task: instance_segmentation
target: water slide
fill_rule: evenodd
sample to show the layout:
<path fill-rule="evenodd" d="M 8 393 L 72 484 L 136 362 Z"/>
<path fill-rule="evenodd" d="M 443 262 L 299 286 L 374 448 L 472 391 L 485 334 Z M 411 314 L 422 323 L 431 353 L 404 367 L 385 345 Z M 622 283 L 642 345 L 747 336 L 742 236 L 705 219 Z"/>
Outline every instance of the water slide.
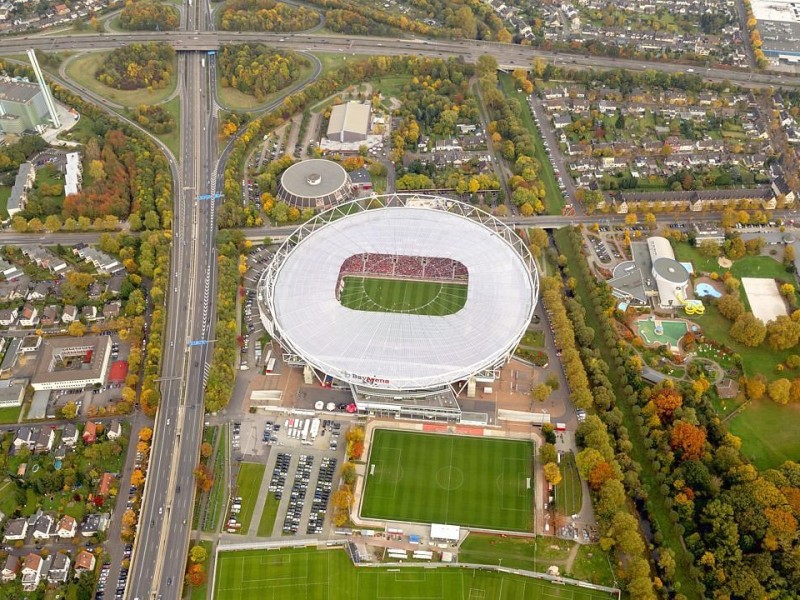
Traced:
<path fill-rule="evenodd" d="M 697 299 L 692 299 L 688 300 L 684 298 L 682 292 L 677 292 L 676 296 L 678 300 L 682 305 L 686 314 L 689 315 L 703 315 L 705 311 L 705 307 L 701 300 Z"/>

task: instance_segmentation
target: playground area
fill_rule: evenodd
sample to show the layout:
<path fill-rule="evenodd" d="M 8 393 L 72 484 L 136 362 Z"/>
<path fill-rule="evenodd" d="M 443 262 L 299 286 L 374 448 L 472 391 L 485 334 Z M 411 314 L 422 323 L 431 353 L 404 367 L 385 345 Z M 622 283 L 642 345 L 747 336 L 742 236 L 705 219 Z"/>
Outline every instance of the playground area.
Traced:
<path fill-rule="evenodd" d="M 684 335 L 689 331 L 689 326 L 687 322 L 682 320 L 672 320 L 658 319 L 651 316 L 637 320 L 635 323 L 637 333 L 644 341 L 648 345 L 653 345 L 657 344 L 666 345 L 674 352 L 679 352 L 679 342 Z"/>

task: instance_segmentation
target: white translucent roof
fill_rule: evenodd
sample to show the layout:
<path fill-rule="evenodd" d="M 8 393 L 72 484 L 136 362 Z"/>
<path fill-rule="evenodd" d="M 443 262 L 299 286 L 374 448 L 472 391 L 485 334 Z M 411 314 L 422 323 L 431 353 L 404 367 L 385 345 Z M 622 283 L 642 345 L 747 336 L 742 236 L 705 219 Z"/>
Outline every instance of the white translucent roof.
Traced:
<path fill-rule="evenodd" d="M 344 381 L 400 390 L 428 388 L 461 380 L 495 364 L 513 350 L 527 327 L 535 305 L 533 277 L 526 263 L 507 241 L 493 230 L 463 216 L 434 209 L 408 206 L 364 211 L 336 220 L 313 231 L 285 256 L 274 279 L 270 308 L 277 333 L 283 343 L 313 366 Z M 466 305 L 459 311 L 446 317 L 362 311 L 344 308 L 334 296 L 340 269 L 344 260 L 360 252 L 448 258 L 458 260 L 468 268 L 469 275 Z"/>

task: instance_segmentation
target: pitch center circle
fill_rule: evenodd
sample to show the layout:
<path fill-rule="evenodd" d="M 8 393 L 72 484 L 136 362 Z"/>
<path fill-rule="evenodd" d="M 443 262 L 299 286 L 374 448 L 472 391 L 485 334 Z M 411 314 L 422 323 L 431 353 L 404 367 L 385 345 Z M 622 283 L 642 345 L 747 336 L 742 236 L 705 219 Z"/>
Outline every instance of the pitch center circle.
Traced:
<path fill-rule="evenodd" d="M 443 467 L 437 471 L 436 475 L 437 483 L 443 489 L 450 491 L 460 488 L 464 482 L 464 474 L 459 468 L 450 466 L 448 467 Z"/>

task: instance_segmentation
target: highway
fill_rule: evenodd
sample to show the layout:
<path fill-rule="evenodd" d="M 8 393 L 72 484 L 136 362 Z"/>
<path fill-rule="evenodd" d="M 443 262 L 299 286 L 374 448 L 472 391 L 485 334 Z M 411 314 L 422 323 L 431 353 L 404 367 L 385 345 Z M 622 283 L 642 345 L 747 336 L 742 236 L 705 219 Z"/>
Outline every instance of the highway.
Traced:
<path fill-rule="evenodd" d="M 182 140 L 180 174 L 175 183 L 175 207 L 167 331 L 165 338 L 161 386 L 162 396 L 154 430 L 154 438 L 126 599 L 178 600 L 182 593 L 195 493 L 194 470 L 197 465 L 204 418 L 204 374 L 211 357 L 212 344 L 201 343 L 212 339 L 215 295 L 215 233 L 215 202 L 197 198 L 214 194 L 217 182 L 208 175 L 216 172 L 216 118 L 214 99 L 213 59 L 204 52 L 184 52 L 179 55 L 178 75 L 183 101 L 181 116 Z M 209 10 L 204 1 L 187 10 L 186 27 L 205 27 Z"/>
<path fill-rule="evenodd" d="M 310 32 L 291 34 L 252 32 L 227 32 L 203 31 L 193 25 L 189 16 L 186 23 L 187 31 L 163 32 L 99 33 L 49 37 L 45 34 L 6 38 L 0 41 L 0 54 L 19 54 L 31 48 L 47 51 L 111 49 L 135 42 L 160 41 L 168 43 L 180 51 L 205 51 L 218 49 L 221 44 L 230 43 L 261 42 L 277 47 L 306 51 L 341 52 L 370 56 L 411 54 L 445 58 L 459 55 L 472 62 L 485 53 L 494 56 L 502 68 L 529 68 L 533 57 L 540 57 L 563 66 L 579 68 L 620 68 L 639 71 L 649 69 L 678 73 L 687 71 L 690 66 L 674 63 L 638 60 L 549 52 L 526 46 L 480 41 L 386 38 L 359 36 L 341 36 Z M 800 76 L 765 73 L 756 71 L 698 67 L 690 67 L 704 78 L 716 81 L 729 81 L 752 87 L 800 85 Z"/>

